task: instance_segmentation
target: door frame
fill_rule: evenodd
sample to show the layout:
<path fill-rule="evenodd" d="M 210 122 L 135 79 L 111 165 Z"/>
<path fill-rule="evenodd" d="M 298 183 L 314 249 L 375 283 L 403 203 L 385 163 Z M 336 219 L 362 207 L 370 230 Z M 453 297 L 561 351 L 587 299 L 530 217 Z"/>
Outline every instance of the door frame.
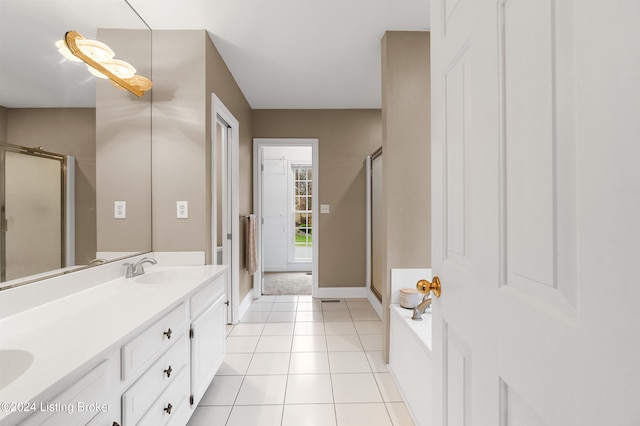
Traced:
<path fill-rule="evenodd" d="M 313 238 L 312 251 L 312 297 L 318 297 L 319 234 L 319 225 L 318 182 L 319 158 L 318 151 L 318 139 L 314 138 L 253 138 L 253 200 L 256 217 L 258 223 L 256 239 L 257 251 L 257 270 L 253 277 L 254 298 L 261 298 L 263 288 L 263 270 L 262 229 L 262 214 L 263 182 L 261 170 L 263 155 L 263 148 L 267 146 L 310 146 L 312 150 L 312 185 L 313 189 L 312 206 L 312 234 Z"/>
<path fill-rule="evenodd" d="M 219 117 L 228 127 L 230 135 L 227 139 L 224 151 L 225 159 L 223 168 L 226 184 L 222 186 L 223 196 L 223 202 L 222 235 L 231 235 L 231 239 L 223 239 L 223 246 L 222 264 L 229 265 L 229 271 L 226 275 L 226 289 L 228 302 L 227 315 L 227 323 L 236 324 L 240 319 L 239 271 L 239 238 L 240 234 L 239 223 L 239 122 L 214 92 L 212 95 L 212 113 L 211 117 L 212 135 L 212 143 L 211 156 L 212 160 L 211 189 L 211 214 L 212 218 L 211 233 L 212 264 L 217 264 L 217 209 L 216 205 L 217 195 L 217 163 L 216 148 L 219 142 L 217 138 L 216 125 Z"/>

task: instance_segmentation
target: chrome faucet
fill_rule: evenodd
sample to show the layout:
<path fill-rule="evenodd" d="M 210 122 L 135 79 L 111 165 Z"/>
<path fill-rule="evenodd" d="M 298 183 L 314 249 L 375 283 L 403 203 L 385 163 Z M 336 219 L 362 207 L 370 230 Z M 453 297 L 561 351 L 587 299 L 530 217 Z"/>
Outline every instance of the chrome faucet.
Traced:
<path fill-rule="evenodd" d="M 145 273 L 144 268 L 144 263 L 156 264 L 158 262 L 152 258 L 145 257 L 140 260 L 134 264 L 129 263 L 125 263 L 124 266 L 126 266 L 125 278 L 130 278 L 135 277 L 141 275 Z"/>
<path fill-rule="evenodd" d="M 421 316 L 431 304 L 432 303 L 432 299 L 427 297 L 429 296 L 425 294 L 422 301 L 419 305 L 415 307 L 413 311 L 412 320 L 420 321 L 422 320 L 422 316 Z"/>

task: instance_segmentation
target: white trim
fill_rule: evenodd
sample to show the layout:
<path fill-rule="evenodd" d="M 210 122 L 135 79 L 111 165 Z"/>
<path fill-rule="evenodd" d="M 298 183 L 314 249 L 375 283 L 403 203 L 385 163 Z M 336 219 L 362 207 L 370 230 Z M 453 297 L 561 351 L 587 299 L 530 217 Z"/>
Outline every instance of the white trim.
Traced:
<path fill-rule="evenodd" d="M 262 273 L 263 269 L 262 250 L 262 228 L 261 224 L 262 216 L 262 205 L 260 197 L 262 190 L 261 168 L 262 160 L 262 147 L 267 146 L 312 146 L 312 181 L 313 191 L 312 204 L 312 215 L 313 219 L 312 228 L 313 243 L 312 248 L 312 297 L 318 297 L 318 290 L 319 242 L 320 238 L 319 231 L 319 212 L 318 195 L 320 192 L 318 183 L 319 161 L 318 139 L 314 138 L 295 139 L 285 138 L 253 138 L 253 179 L 254 209 L 258 222 L 258 229 L 256 241 L 257 247 L 257 271 L 254 275 L 253 285 L 255 298 L 260 298 L 262 294 Z"/>
<path fill-rule="evenodd" d="M 329 298 L 365 298 L 367 289 L 363 286 L 361 287 L 322 287 L 317 289 L 317 295 L 313 296 L 324 299 Z"/>
<path fill-rule="evenodd" d="M 366 293 L 366 297 L 369 302 L 380 318 L 382 318 L 382 305 L 381 303 L 375 295 L 370 289 L 367 289 Z"/>
<path fill-rule="evenodd" d="M 229 264 L 230 268 L 227 277 L 228 282 L 227 289 L 227 294 L 230 301 L 227 318 L 228 322 L 235 324 L 239 321 L 239 275 L 240 271 L 239 264 L 239 238 L 240 234 L 239 221 L 239 122 L 216 95 L 212 92 L 212 114 L 211 118 L 212 134 L 212 223 L 211 229 L 212 235 L 212 246 L 211 251 L 214 263 L 215 259 L 217 235 L 216 223 L 216 187 L 215 183 L 216 175 L 216 151 L 217 133 L 215 128 L 218 116 L 225 121 L 231 130 L 231 138 L 228 142 L 228 148 L 225 152 L 229 169 L 226 174 L 230 176 L 231 183 L 227 182 L 226 190 L 232 206 L 223 209 L 223 219 L 230 214 L 231 229 L 228 229 L 228 220 L 223 220 L 223 234 L 232 234 L 230 253 L 223 246 L 223 263 Z"/>
<path fill-rule="evenodd" d="M 249 291 L 245 296 L 242 302 L 239 306 L 239 319 L 241 319 L 247 311 L 249 307 L 253 302 L 254 298 L 253 297 L 253 292 Z"/>

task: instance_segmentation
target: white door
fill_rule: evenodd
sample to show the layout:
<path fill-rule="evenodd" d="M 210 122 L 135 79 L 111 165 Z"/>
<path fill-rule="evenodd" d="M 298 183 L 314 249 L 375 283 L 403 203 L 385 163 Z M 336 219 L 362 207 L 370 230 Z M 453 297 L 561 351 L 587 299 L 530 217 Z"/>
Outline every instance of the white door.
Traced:
<path fill-rule="evenodd" d="M 262 226 L 263 244 L 262 249 L 263 271 L 270 272 L 288 270 L 288 249 L 289 243 L 288 234 L 289 226 L 288 222 L 291 208 L 288 197 L 288 186 L 290 182 L 288 168 L 288 161 L 284 158 L 264 158 L 262 164 Z"/>
<path fill-rule="evenodd" d="M 624 0 L 432 0 L 431 4 L 433 229 L 433 269 L 442 281 L 442 296 L 433 305 L 434 425 L 526 426 L 549 425 L 565 426 L 640 425 L 640 272 L 636 269 L 640 254 L 640 1 Z"/>

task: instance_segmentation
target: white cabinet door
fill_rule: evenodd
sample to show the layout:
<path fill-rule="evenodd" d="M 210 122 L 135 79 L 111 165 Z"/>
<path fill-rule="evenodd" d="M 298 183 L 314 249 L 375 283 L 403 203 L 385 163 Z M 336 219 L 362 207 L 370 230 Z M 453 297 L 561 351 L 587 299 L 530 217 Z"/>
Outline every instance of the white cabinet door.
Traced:
<path fill-rule="evenodd" d="M 191 387 L 193 399 L 192 407 L 196 406 L 208 388 L 223 360 L 225 351 L 225 313 L 224 304 L 225 296 L 223 295 L 208 309 L 192 323 L 191 356 Z"/>
<path fill-rule="evenodd" d="M 621 0 L 435 0 L 431 2 L 432 95 L 433 269 L 442 281 L 442 296 L 433 304 L 434 425 L 556 425 L 560 426 L 638 425 L 640 421 L 640 322 L 637 315 L 640 292 L 637 265 L 640 254 L 640 47 L 640 2 Z"/>

